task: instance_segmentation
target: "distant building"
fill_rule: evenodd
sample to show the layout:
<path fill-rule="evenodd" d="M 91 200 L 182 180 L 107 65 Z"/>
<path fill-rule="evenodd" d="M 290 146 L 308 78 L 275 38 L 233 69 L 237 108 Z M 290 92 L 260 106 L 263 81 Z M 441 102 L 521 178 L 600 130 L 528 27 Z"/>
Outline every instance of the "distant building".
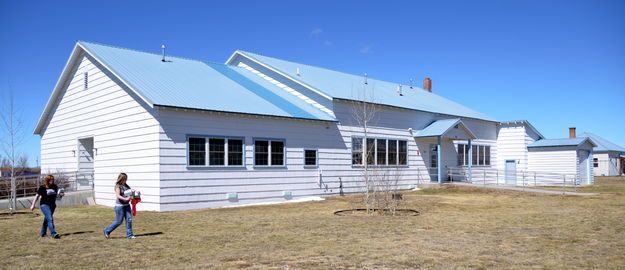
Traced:
<path fill-rule="evenodd" d="M 592 164 L 593 162 L 593 171 L 595 176 L 614 176 L 623 175 L 625 172 L 625 148 L 615 144 L 596 135 L 588 132 L 580 134 L 583 136 L 591 138 L 598 146 L 594 148 Z"/>

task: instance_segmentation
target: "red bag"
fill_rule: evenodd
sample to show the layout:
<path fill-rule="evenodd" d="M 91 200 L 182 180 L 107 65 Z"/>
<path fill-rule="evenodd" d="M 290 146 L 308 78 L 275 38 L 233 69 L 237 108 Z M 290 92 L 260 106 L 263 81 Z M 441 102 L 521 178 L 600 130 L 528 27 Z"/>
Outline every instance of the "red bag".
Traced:
<path fill-rule="evenodd" d="M 132 216 L 136 216 L 136 206 L 140 201 L 141 203 L 141 199 L 139 198 L 137 199 L 132 199 L 131 202 L 132 208 L 131 213 L 132 211 Z"/>

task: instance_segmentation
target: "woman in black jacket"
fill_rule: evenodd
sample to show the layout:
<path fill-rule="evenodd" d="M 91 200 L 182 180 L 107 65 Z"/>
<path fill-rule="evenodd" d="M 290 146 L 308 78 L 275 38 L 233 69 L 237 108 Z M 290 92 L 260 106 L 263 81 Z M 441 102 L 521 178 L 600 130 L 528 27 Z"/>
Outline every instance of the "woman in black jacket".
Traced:
<path fill-rule="evenodd" d="M 61 237 L 55 230 L 53 218 L 56 206 L 56 201 L 57 195 L 61 198 L 64 194 L 62 191 L 59 195 L 59 189 L 55 182 L 54 176 L 48 174 L 44 179 L 44 184 L 40 186 L 30 208 L 32 212 L 34 209 L 37 201 L 41 198 L 40 205 L 40 209 L 44 216 L 44 218 L 40 233 L 40 237 L 45 237 L 48 229 L 50 230 L 50 233 L 53 238 L 58 239 Z"/>

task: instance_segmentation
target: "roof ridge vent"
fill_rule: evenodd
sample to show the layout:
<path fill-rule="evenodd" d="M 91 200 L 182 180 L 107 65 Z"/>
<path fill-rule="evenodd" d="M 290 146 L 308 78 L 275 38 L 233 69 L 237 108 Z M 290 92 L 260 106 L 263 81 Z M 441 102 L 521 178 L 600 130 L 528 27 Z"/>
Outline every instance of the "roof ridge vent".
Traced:
<path fill-rule="evenodd" d="M 161 46 L 162 53 L 162 57 L 161 61 L 164 62 L 166 62 L 165 57 L 165 52 L 166 46 L 164 45 Z"/>

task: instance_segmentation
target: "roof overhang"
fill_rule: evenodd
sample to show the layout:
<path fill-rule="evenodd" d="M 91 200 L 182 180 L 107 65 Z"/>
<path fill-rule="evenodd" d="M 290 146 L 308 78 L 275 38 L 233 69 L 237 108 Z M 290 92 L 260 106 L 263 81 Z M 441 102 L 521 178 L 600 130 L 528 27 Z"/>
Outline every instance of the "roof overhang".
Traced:
<path fill-rule="evenodd" d="M 443 137 L 457 139 L 475 139 L 477 138 L 471 130 L 463 123 L 461 119 L 449 119 L 439 120 L 435 121 L 429 125 L 425 128 L 416 133 L 413 137 L 415 138 L 438 137 Z M 452 134 L 455 129 L 461 130 L 460 134 Z"/>
<path fill-rule="evenodd" d="M 568 142 L 574 139 L 557 139 L 551 140 L 547 139 L 539 140 L 527 146 L 529 148 L 534 148 L 557 147 L 573 147 L 578 148 L 587 142 L 593 147 L 597 147 L 597 144 L 591 139 L 587 137 L 584 137 L 581 141 L 574 143 L 572 143 Z"/>

